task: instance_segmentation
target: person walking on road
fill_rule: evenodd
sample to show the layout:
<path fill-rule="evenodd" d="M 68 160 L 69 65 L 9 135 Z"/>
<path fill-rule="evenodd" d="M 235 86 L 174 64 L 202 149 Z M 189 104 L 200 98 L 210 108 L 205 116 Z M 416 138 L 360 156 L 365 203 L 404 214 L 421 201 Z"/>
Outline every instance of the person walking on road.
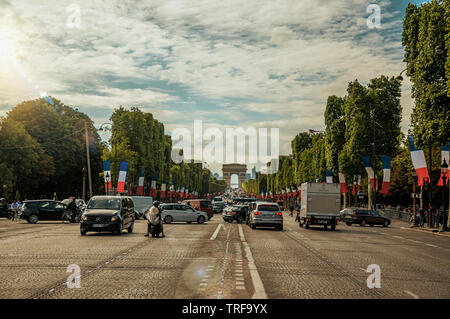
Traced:
<path fill-rule="evenodd" d="M 294 208 L 292 204 L 291 204 L 289 208 L 290 213 L 289 216 L 293 217 Z"/>
<path fill-rule="evenodd" d="M 418 216 L 418 220 L 419 226 L 423 228 L 424 226 L 424 210 L 425 209 L 421 208 L 418 213 L 417 218 Z"/>

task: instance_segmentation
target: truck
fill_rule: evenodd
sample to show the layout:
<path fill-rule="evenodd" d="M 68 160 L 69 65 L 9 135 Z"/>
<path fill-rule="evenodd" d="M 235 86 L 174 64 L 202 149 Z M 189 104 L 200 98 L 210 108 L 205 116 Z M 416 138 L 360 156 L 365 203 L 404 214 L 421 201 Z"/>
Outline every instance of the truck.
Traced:
<path fill-rule="evenodd" d="M 308 229 L 313 225 L 323 226 L 326 230 L 329 225 L 334 232 L 336 225 L 339 221 L 340 215 L 340 202 L 341 200 L 340 185 L 333 183 L 328 184 L 316 183 L 303 183 L 301 186 L 301 204 L 299 226 Z"/>

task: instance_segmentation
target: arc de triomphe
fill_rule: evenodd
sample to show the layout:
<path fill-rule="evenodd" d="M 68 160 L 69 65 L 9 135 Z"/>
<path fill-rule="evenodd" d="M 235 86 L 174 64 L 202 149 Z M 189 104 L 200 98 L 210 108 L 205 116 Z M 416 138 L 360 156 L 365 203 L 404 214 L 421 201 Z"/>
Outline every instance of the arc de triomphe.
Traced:
<path fill-rule="evenodd" d="M 233 174 L 237 174 L 238 178 L 238 186 L 240 189 L 242 184 L 246 179 L 247 165 L 245 164 L 223 164 L 222 170 L 223 172 L 223 180 L 225 180 L 227 184 L 227 188 L 231 188 L 231 183 L 230 179 Z"/>

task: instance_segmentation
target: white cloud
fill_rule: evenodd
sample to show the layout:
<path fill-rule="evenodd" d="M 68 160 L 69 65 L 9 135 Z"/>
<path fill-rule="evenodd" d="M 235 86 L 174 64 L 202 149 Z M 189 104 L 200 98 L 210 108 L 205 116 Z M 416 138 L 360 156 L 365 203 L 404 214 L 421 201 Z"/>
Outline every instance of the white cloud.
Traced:
<path fill-rule="evenodd" d="M 365 22 L 369 0 L 265 1 L 218 1 L 202 0 L 194 1 L 156 0 L 146 3 L 131 0 L 101 1 L 77 1 L 81 9 L 81 29 L 71 29 L 66 26 L 66 8 L 73 1 L 57 1 L 35 2 L 10 0 L 11 5 L 3 8 L 2 26 L 14 41 L 16 56 L 34 82 L 51 95 L 70 105 L 104 108 L 106 113 L 118 105 L 139 106 L 152 112 L 160 120 L 168 123 L 167 130 L 193 123 L 196 118 L 209 123 L 237 120 L 243 125 L 250 124 L 266 127 L 279 126 L 283 153 L 290 153 L 290 141 L 299 131 L 311 128 L 323 128 L 323 113 L 328 95 L 345 95 L 346 84 L 356 78 L 363 82 L 382 74 L 397 75 L 403 68 L 400 36 L 394 39 L 379 31 L 369 31 Z M 0 77 L 0 104 L 11 106 L 34 96 L 35 92 L 15 73 L 1 70 Z M 383 10 L 383 31 L 399 32 L 400 19 L 387 23 L 386 19 L 394 17 L 399 13 Z M 405 80 L 402 102 L 405 109 L 404 123 L 408 123 L 412 102 L 409 96 L 408 85 Z M 243 111 L 256 111 L 260 123 Z M 217 108 L 204 109 L 208 102 L 217 102 Z M 391 4 L 388 0 L 379 3 L 384 9 Z M 175 107 L 183 103 L 189 107 Z"/>

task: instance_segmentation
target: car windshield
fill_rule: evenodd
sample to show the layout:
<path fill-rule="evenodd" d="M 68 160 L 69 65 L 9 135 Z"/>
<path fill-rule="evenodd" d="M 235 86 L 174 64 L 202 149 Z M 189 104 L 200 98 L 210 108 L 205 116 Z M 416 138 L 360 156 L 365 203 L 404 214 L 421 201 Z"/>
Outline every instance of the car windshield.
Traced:
<path fill-rule="evenodd" d="M 116 198 L 94 198 L 90 200 L 88 204 L 87 209 L 101 209 L 116 210 L 120 209 L 120 199 Z"/>

